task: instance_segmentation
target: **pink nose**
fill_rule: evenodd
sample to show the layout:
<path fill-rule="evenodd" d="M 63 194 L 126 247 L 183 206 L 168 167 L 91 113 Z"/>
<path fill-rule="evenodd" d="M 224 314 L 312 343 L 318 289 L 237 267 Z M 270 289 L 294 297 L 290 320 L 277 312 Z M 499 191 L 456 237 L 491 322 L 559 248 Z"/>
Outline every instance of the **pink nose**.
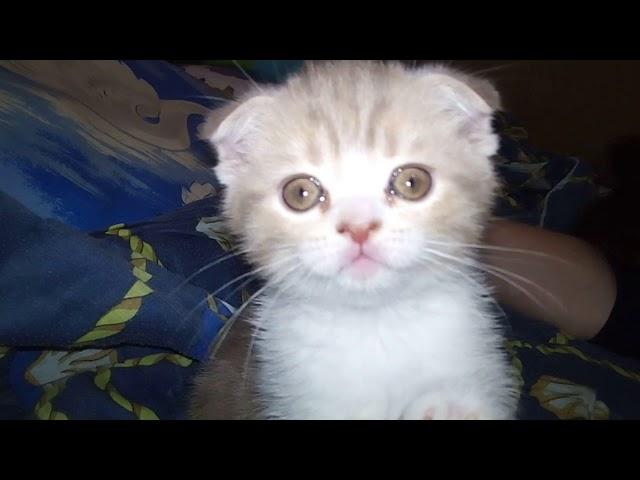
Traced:
<path fill-rule="evenodd" d="M 362 245 L 368 240 L 370 233 L 380 228 L 380 222 L 373 221 L 366 225 L 359 224 L 355 225 L 344 223 L 340 224 L 337 229 L 338 233 L 343 234 L 349 234 L 352 240 L 357 244 Z"/>

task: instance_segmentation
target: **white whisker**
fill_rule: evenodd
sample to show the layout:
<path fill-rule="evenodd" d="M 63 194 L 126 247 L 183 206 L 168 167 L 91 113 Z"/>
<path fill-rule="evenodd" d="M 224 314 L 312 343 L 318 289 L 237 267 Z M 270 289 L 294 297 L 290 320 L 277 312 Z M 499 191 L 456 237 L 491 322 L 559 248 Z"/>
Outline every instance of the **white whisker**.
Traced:
<path fill-rule="evenodd" d="M 236 277 L 215 290 L 211 295 L 215 296 L 226 288 L 242 279 L 247 277 L 264 271 L 268 269 L 276 266 L 280 266 L 285 262 L 289 261 L 294 257 L 290 256 L 290 257 L 283 258 L 266 265 L 257 268 Z"/>
<path fill-rule="evenodd" d="M 196 98 L 201 99 L 214 100 L 229 103 L 235 103 L 238 101 L 234 99 L 229 99 L 227 98 L 208 95 L 190 95 L 185 98 Z"/>
<path fill-rule="evenodd" d="M 241 305 L 225 323 L 219 332 L 215 340 L 214 346 L 210 354 L 209 358 L 214 359 L 217 353 L 229 332 L 231 328 L 236 321 L 239 316 L 250 303 L 261 294 L 262 294 L 269 285 L 270 284 L 266 284 L 254 293 L 254 294 L 250 296 L 248 300 Z"/>
<path fill-rule="evenodd" d="M 523 276 L 507 270 L 497 267 L 483 264 L 482 268 L 495 271 L 519 280 L 538 289 L 540 291 L 545 294 L 562 310 L 565 308 L 561 301 L 559 301 L 555 295 L 554 295 L 546 289 L 529 279 Z"/>
<path fill-rule="evenodd" d="M 472 272 L 465 272 L 463 271 L 429 256 L 423 258 L 426 260 L 433 263 L 437 268 L 442 268 L 456 274 L 464 281 L 468 282 L 479 289 L 480 291 L 489 293 L 490 288 L 473 278 Z M 501 312 L 505 319 L 507 316 L 503 309 L 492 295 L 488 295 L 488 298 L 493 305 Z"/>
<path fill-rule="evenodd" d="M 209 297 L 214 297 L 226 288 L 234 284 L 243 279 L 272 267 L 277 266 L 287 261 L 290 261 L 292 257 L 288 257 L 264 266 L 255 269 L 238 276 L 218 288 L 213 292 L 209 294 L 201 301 L 196 304 L 183 318 L 182 322 L 186 321 L 201 306 L 209 301 Z"/>
<path fill-rule="evenodd" d="M 239 247 L 236 247 L 231 250 L 231 252 L 222 256 L 207 264 L 200 268 L 190 275 L 174 289 L 168 293 L 168 296 L 172 296 L 186 285 L 189 284 L 192 279 L 217 265 L 222 262 L 238 256 L 245 253 L 241 251 L 237 251 Z"/>
<path fill-rule="evenodd" d="M 501 279 L 521 292 L 537 305 L 544 310 L 546 310 L 543 304 L 529 292 L 521 286 L 512 281 L 506 274 L 513 275 L 517 278 L 523 279 L 525 278 L 502 269 L 495 270 L 491 267 L 472 261 L 464 261 L 460 258 L 432 249 L 426 249 L 430 253 L 441 257 L 485 272 Z M 527 280 L 527 283 L 534 285 L 543 292 L 550 296 L 553 300 L 558 301 L 551 293 L 533 282 Z"/>
<path fill-rule="evenodd" d="M 487 250 L 510 253 L 516 253 L 542 257 L 551 259 L 575 268 L 576 264 L 561 258 L 541 252 L 533 250 L 505 247 L 500 247 L 496 246 L 454 242 L 448 242 L 429 240 L 425 240 L 426 243 L 434 245 L 455 247 L 468 248 L 480 250 Z"/>
<path fill-rule="evenodd" d="M 192 279 L 219 264 L 234 257 L 238 257 L 247 253 L 247 251 L 237 246 L 230 249 L 229 253 L 217 258 L 201 267 L 190 275 L 173 290 L 167 294 L 168 296 L 172 296 L 178 291 L 186 285 L 190 283 Z M 290 244 L 281 244 L 276 247 L 271 247 L 271 251 L 279 251 L 288 249 L 296 245 Z"/>
<path fill-rule="evenodd" d="M 518 65 L 519 62 L 511 62 L 511 63 L 490 67 L 483 69 L 478 70 L 473 72 L 472 74 L 475 75 L 483 75 L 489 72 L 500 70 L 501 70 L 512 67 Z"/>
<path fill-rule="evenodd" d="M 215 340 L 215 344 L 210 355 L 210 359 L 214 359 L 217 353 L 229 332 L 231 328 L 235 323 L 240 315 L 246 308 L 252 302 L 269 287 L 278 282 L 291 273 L 292 269 L 289 269 L 279 280 L 268 282 L 245 301 L 234 313 L 227 321 L 218 334 L 217 338 Z"/>
<path fill-rule="evenodd" d="M 190 230 L 168 229 L 161 230 L 140 230 L 141 235 L 149 234 L 170 233 L 177 234 L 175 235 L 193 236 L 205 239 L 213 240 L 205 234 L 201 232 L 195 230 L 191 231 Z"/>
<path fill-rule="evenodd" d="M 237 61 L 238 60 L 231 60 L 234 64 L 245 76 L 260 92 L 264 94 L 265 92 L 263 88 L 261 88 L 259 84 L 250 76 L 248 74 L 244 69 Z"/>
<path fill-rule="evenodd" d="M 261 327 L 264 319 L 266 316 L 267 311 L 263 311 L 260 316 L 258 324 L 254 325 L 249 345 L 243 366 L 243 379 L 245 386 L 248 379 L 249 373 L 249 366 L 251 359 L 255 342 L 255 338 Z M 280 288 L 276 292 L 271 300 L 270 306 L 273 307 L 282 293 L 284 292 L 287 286 L 286 284 L 282 284 Z M 283 277 L 283 278 L 291 274 L 299 267 L 295 266 L 287 272 Z"/>

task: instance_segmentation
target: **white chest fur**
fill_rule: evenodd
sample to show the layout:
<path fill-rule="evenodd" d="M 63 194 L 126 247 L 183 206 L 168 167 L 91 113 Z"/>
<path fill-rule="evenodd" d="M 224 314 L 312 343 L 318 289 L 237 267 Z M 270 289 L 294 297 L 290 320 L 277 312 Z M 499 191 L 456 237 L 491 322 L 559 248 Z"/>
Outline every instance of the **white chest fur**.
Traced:
<path fill-rule="evenodd" d="M 277 301 L 271 304 L 268 297 L 257 320 L 263 329 L 257 340 L 256 351 L 259 360 L 258 389 L 264 402 L 266 415 L 271 417 L 301 419 L 381 419 L 422 418 L 432 403 L 456 403 L 480 418 L 509 418 L 513 413 L 513 382 L 504 356 L 500 350 L 501 336 L 495 325 L 495 319 L 486 312 L 485 301 L 468 289 L 442 288 L 410 300 L 392 301 L 380 308 L 367 309 L 316 302 Z"/>

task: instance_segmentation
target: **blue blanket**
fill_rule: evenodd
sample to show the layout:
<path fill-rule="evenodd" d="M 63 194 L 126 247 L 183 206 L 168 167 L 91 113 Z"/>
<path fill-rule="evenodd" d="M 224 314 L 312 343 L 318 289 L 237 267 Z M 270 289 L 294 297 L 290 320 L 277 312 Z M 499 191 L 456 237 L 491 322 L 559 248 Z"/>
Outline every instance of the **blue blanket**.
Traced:
<path fill-rule="evenodd" d="M 59 99 L 66 87 L 52 72 L 48 85 L 37 84 L 16 66 L 0 72 L 0 121 L 13 126 L 0 147 L 0 168 L 6 176 L 0 178 L 0 323 L 0 417 L 54 419 L 184 419 L 189 383 L 225 321 L 252 291 L 246 265 L 232 253 L 232 241 L 220 227 L 218 212 L 220 189 L 208 168 L 212 155 L 196 136 L 197 125 L 209 103 L 170 105 L 167 111 L 180 113 L 172 143 L 145 128 L 168 120 L 152 103 L 207 96 L 206 91 L 171 66 L 158 62 L 139 63 L 92 68 L 90 77 L 100 74 L 116 103 L 118 82 L 133 82 L 127 92 L 140 90 L 138 97 L 129 99 L 143 115 L 143 123 L 105 111 L 125 134 L 101 123 L 81 108 L 90 97 Z M 507 311 L 510 330 L 506 346 L 521 380 L 521 418 L 640 418 L 640 363 L 608 352 Z M 502 138 L 497 164 L 504 183 L 496 210 L 497 215 L 570 233 L 597 192 L 587 168 L 578 159 L 536 151 L 527 143 L 526 131 L 505 114 L 498 114 L 494 123 Z M 103 136 L 106 132 L 118 136 L 118 142 Z M 87 127 L 78 117 L 91 120 Z"/>
<path fill-rule="evenodd" d="M 193 360 L 203 360 L 216 334 L 241 299 L 229 286 L 212 297 L 207 293 L 218 290 L 220 276 L 200 275 L 193 284 L 184 282 L 186 275 L 217 258 L 223 250 L 218 243 L 194 230 L 201 216 L 209 216 L 216 209 L 210 200 L 202 200 L 184 212 L 179 224 L 160 219 L 153 222 L 153 226 L 166 241 L 160 243 L 157 251 L 147 240 L 155 234 L 143 235 L 150 225 L 113 226 L 100 235 L 90 236 L 53 220 L 41 219 L 4 194 L 0 194 L 0 222 L 8 227 L 0 238 L 0 342 L 6 376 L 0 380 L 16 397 L 12 409 L 22 417 L 35 414 L 40 418 L 100 418 L 103 414 L 110 418 L 180 418 L 185 412 L 179 401 L 193 370 Z M 235 258 L 230 258 L 223 267 L 233 274 L 243 268 Z M 57 405 L 72 405 L 71 414 L 58 412 L 50 405 L 55 395 Z M 167 223 L 174 229 L 183 229 L 184 235 L 164 232 Z M 84 390 L 86 383 L 89 378 L 94 384 L 90 393 Z M 176 275 L 169 268 L 177 268 L 183 275 Z M 104 393 L 97 396 L 96 387 Z"/>

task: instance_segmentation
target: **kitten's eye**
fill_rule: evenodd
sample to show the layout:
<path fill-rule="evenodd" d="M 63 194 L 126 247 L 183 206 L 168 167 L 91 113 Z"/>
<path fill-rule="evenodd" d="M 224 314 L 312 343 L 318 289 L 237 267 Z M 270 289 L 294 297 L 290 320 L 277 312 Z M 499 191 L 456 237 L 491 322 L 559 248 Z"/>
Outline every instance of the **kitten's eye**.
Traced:
<path fill-rule="evenodd" d="M 408 165 L 396 169 L 392 174 L 388 190 L 391 195 L 397 196 L 405 200 L 416 201 L 421 199 L 427 195 L 431 188 L 431 176 L 427 170 L 421 167 L 412 165 Z"/>
<path fill-rule="evenodd" d="M 291 209 L 295 211 L 301 212 L 309 210 L 317 205 L 318 203 L 326 201 L 326 196 L 319 181 L 312 177 L 306 175 L 302 175 L 291 179 L 283 186 L 282 197 L 285 204 Z"/>

